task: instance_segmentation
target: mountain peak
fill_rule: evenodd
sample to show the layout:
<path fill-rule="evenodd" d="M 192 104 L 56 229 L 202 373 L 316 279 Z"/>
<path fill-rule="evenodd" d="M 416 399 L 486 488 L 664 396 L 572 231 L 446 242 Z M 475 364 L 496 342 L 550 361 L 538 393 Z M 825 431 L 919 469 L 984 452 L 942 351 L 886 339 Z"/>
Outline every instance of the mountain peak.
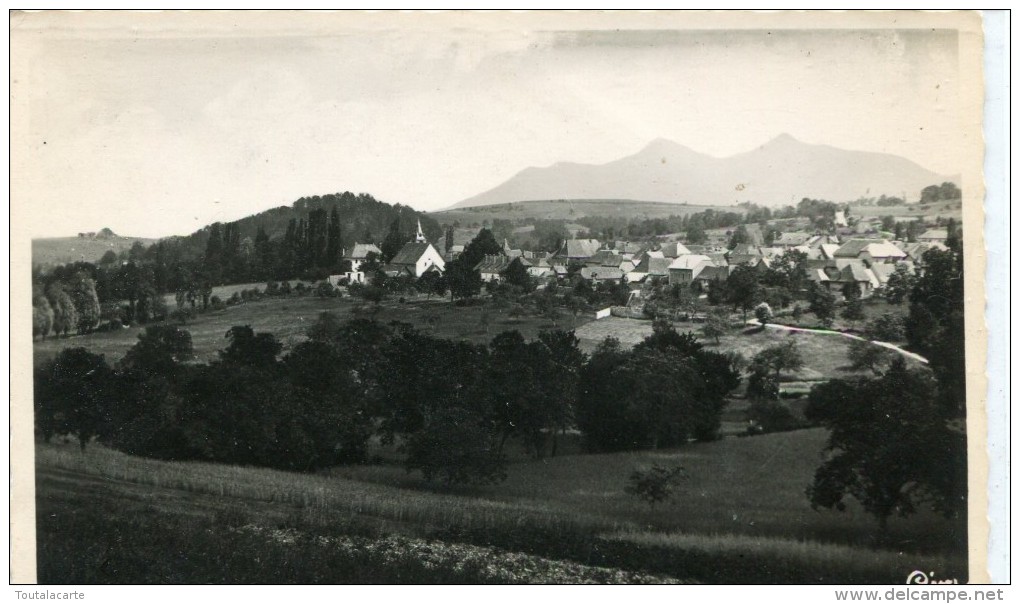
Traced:
<path fill-rule="evenodd" d="M 671 140 L 664 138 L 656 138 L 651 141 L 639 152 L 640 154 L 649 153 L 657 153 L 681 150 L 688 151 L 690 149 Z"/>
<path fill-rule="evenodd" d="M 786 144 L 800 144 L 801 142 L 788 133 L 782 133 L 777 136 L 768 142 L 767 145 Z"/>

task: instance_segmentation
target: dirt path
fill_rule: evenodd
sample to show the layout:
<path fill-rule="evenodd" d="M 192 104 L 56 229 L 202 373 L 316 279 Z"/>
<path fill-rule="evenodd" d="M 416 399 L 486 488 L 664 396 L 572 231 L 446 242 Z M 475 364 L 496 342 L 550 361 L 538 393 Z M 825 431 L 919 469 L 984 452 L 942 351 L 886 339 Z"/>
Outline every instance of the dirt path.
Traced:
<path fill-rule="evenodd" d="M 912 352 L 908 351 L 888 342 L 876 341 L 872 341 L 859 336 L 839 331 L 796 327 L 769 323 L 764 327 L 788 331 L 815 333 L 829 335 L 837 335 L 856 340 L 870 342 L 876 345 L 881 346 L 923 363 L 927 364 L 928 360 L 922 356 Z M 751 319 L 747 321 L 747 325 L 752 326 L 761 327 L 761 323 L 756 319 Z"/>

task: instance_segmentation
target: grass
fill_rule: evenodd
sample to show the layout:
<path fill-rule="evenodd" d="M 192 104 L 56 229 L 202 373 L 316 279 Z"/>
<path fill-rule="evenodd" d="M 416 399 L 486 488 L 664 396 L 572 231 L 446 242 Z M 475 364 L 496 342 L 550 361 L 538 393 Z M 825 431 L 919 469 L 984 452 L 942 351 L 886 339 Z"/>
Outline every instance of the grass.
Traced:
<path fill-rule="evenodd" d="M 97 263 L 108 250 L 117 253 L 130 249 L 136 241 L 147 247 L 158 240 L 152 239 L 118 236 L 108 239 L 89 239 L 74 237 L 39 238 L 31 240 L 32 265 L 51 266 L 81 261 Z"/>
<path fill-rule="evenodd" d="M 749 360 L 756 354 L 766 348 L 789 341 L 795 341 L 805 364 L 800 370 L 782 375 L 781 382 L 815 382 L 855 374 L 849 367 L 848 353 L 850 340 L 838 335 L 790 332 L 770 329 L 762 330 L 755 328 L 738 331 L 734 330 L 720 337 L 718 343 L 699 335 L 700 324 L 677 323 L 675 328 L 681 332 L 692 330 L 709 349 L 721 352 L 738 352 Z M 633 346 L 652 333 L 652 321 L 611 317 L 585 324 L 575 332 L 583 349 L 590 352 L 607 336 L 616 337 L 624 346 Z"/>
<path fill-rule="evenodd" d="M 926 514 L 891 522 L 889 533 L 876 538 L 874 521 L 854 507 L 844 513 L 811 511 L 804 495 L 826 435 L 820 429 L 729 440 L 667 451 L 564 457 L 513 464 L 506 484 L 441 491 L 397 467 L 380 465 L 339 468 L 314 475 L 193 462 L 183 463 L 136 458 L 95 446 L 82 453 L 73 445 L 42 444 L 37 447 L 40 565 L 48 577 L 80 576 L 74 561 L 116 555 L 132 580 L 195 580 L 177 567 L 173 552 L 188 547 L 194 560 L 217 560 L 224 578 L 203 580 L 247 582 L 250 562 L 237 551 L 290 560 L 298 580 L 313 581 L 306 574 L 321 568 L 317 555 L 307 555 L 307 568 L 276 548 L 303 547 L 320 537 L 346 543 L 355 536 L 373 540 L 402 536 L 414 547 L 446 548 L 456 544 L 493 548 L 482 554 L 470 548 L 449 556 L 438 577 L 455 582 L 457 561 L 465 557 L 505 556 L 505 552 L 678 579 L 717 582 L 899 582 L 905 566 L 929 567 L 943 576 L 960 576 L 965 564 L 959 548 L 962 526 Z M 687 472 L 674 499 L 653 509 L 622 492 L 631 469 L 653 463 L 682 464 Z M 329 547 L 321 556 L 360 570 L 362 580 L 394 577 L 371 569 L 373 561 L 338 559 Z M 404 569 L 406 578 L 419 578 L 415 560 L 397 553 L 389 565 Z M 137 531 L 162 543 L 137 552 L 130 536 Z M 264 543 L 271 529 L 295 535 L 296 544 Z M 560 580 L 556 564 L 521 581 Z M 150 558 L 155 578 L 130 564 L 138 558 Z M 317 580 L 349 580 L 341 568 Z M 269 570 L 265 580 L 292 581 Z M 228 527 L 250 527 L 245 533 L 227 532 Z M 461 579 L 484 582 L 480 575 L 464 575 Z M 401 550 L 404 544 L 370 546 Z"/>
<path fill-rule="evenodd" d="M 227 307 L 222 310 L 203 313 L 183 326 L 191 335 L 197 360 L 211 361 L 226 344 L 224 337 L 229 328 L 236 325 L 251 325 L 253 329 L 272 333 L 283 343 L 285 351 L 304 340 L 305 333 L 321 312 L 328 311 L 337 314 L 342 319 L 373 316 L 369 313 L 355 313 L 361 302 L 350 298 L 322 298 L 312 295 L 263 298 L 265 299 Z M 547 319 L 530 315 L 514 319 L 508 316 L 508 310 L 496 310 L 487 305 L 461 307 L 452 305 L 448 299 L 418 297 L 401 304 L 397 298 L 384 301 L 374 317 L 381 322 L 404 321 L 431 332 L 432 328 L 426 322 L 427 315 L 434 314 L 440 318 L 433 329 L 436 336 L 486 343 L 496 334 L 505 330 L 519 330 L 527 339 L 535 338 L 541 330 L 555 327 Z M 39 340 L 34 343 L 34 359 L 36 364 L 54 356 L 64 348 L 81 346 L 103 355 L 112 362 L 123 356 L 137 341 L 137 336 L 145 327 L 138 326 L 110 332 L 97 332 L 85 335 Z M 563 329 L 571 329 L 576 320 L 565 313 L 556 326 Z M 481 313 L 489 313 L 489 323 L 487 331 L 481 321 Z M 582 325 L 594 318 L 578 316 L 575 324 Z"/>

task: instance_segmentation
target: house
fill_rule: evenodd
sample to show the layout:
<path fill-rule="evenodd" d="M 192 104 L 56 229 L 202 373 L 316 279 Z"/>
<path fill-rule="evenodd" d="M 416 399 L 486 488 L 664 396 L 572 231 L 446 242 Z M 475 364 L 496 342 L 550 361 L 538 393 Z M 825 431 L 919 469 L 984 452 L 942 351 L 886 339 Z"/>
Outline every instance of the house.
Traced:
<path fill-rule="evenodd" d="M 555 257 L 562 260 L 569 261 L 583 261 L 595 255 L 599 250 L 601 246 L 600 242 L 595 239 L 570 239 L 565 241 L 561 248 L 556 252 Z"/>
<path fill-rule="evenodd" d="M 586 266 L 618 267 L 622 261 L 622 256 L 617 250 L 605 249 L 601 249 L 590 257 L 584 260 Z"/>
<path fill-rule="evenodd" d="M 712 264 L 709 256 L 688 254 L 678 257 L 672 261 L 668 268 L 670 284 L 689 284 L 693 282 L 704 268 Z"/>
<path fill-rule="evenodd" d="M 917 262 L 922 262 L 924 254 L 928 251 L 934 249 L 944 251 L 950 249 L 940 242 L 918 242 L 912 243 L 898 242 L 895 244 L 907 254 L 907 258 Z"/>
<path fill-rule="evenodd" d="M 526 267 L 529 275 L 536 278 L 544 279 L 555 275 L 555 272 L 552 268 L 547 258 L 541 257 L 543 258 L 535 258 L 529 261 L 529 266 Z"/>
<path fill-rule="evenodd" d="M 862 298 L 870 297 L 878 286 L 879 280 L 870 268 L 865 266 L 864 261 L 857 259 L 838 260 L 828 262 L 824 268 L 814 268 L 808 271 L 809 280 L 817 282 L 834 294 L 841 295 L 848 284 L 855 284 Z"/>
<path fill-rule="evenodd" d="M 668 277 L 669 273 L 669 267 L 674 259 L 659 257 L 654 257 L 646 254 L 636 266 L 632 270 L 627 273 L 627 281 L 632 283 L 643 281 L 649 277 L 654 278 Z"/>
<path fill-rule="evenodd" d="M 499 282 L 502 278 L 501 274 L 508 268 L 514 259 L 504 254 L 494 254 L 485 256 L 473 269 L 479 272 L 483 282 Z"/>
<path fill-rule="evenodd" d="M 618 267 L 596 266 L 585 266 L 580 270 L 580 274 L 583 279 L 590 281 L 594 284 L 602 282 L 619 282 L 623 280 L 624 274 L 622 270 Z"/>
<path fill-rule="evenodd" d="M 368 258 L 369 254 L 374 254 L 379 258 L 382 253 L 378 247 L 370 243 L 362 244 L 356 242 L 349 252 L 345 253 L 341 259 L 350 262 L 350 272 L 359 272 L 361 266 Z"/>
<path fill-rule="evenodd" d="M 812 237 L 812 235 L 808 233 L 798 232 L 787 232 L 781 234 L 778 238 L 774 239 L 772 245 L 776 247 L 787 248 L 792 248 L 806 245 Z"/>
<path fill-rule="evenodd" d="M 902 250 L 885 239 L 878 240 L 860 239 L 851 239 L 836 250 L 832 257 L 837 258 L 859 259 L 868 263 L 895 262 L 905 259 L 908 255 Z"/>
<path fill-rule="evenodd" d="M 917 236 L 917 241 L 924 243 L 944 243 L 948 237 L 948 233 L 947 229 L 931 229 Z"/>
<path fill-rule="evenodd" d="M 444 260 L 448 263 L 454 261 L 460 254 L 464 252 L 466 246 L 461 244 L 457 244 L 459 245 L 454 245 L 448 250 L 444 256 Z"/>
<path fill-rule="evenodd" d="M 328 276 L 327 281 L 336 288 L 343 279 L 350 283 L 365 283 L 365 274 L 361 269 L 363 264 L 367 261 L 370 254 L 374 254 L 377 257 L 381 257 L 381 250 L 373 244 L 360 244 L 355 242 L 354 246 L 348 251 L 346 249 L 342 257 L 343 262 L 349 265 L 348 269 L 342 273 Z"/>
<path fill-rule="evenodd" d="M 683 255 L 688 255 L 692 253 L 685 245 L 679 242 L 670 242 L 660 245 L 660 250 L 666 258 L 676 258 Z"/>
<path fill-rule="evenodd" d="M 704 266 L 698 274 L 694 277 L 694 281 L 701 283 L 703 287 L 707 287 L 711 281 L 716 281 L 725 282 L 728 278 L 734 267 L 724 264 L 717 264 Z"/>
<path fill-rule="evenodd" d="M 738 244 L 726 254 L 727 263 L 731 265 L 757 265 L 762 256 L 760 249 L 756 246 L 745 244 Z"/>
<path fill-rule="evenodd" d="M 836 227 L 848 227 L 848 222 L 845 211 L 836 211 L 834 217 L 834 223 Z"/>
<path fill-rule="evenodd" d="M 905 266 L 909 275 L 914 275 L 916 271 L 913 263 L 908 261 L 904 261 L 895 264 L 881 263 L 876 263 L 870 267 L 871 272 L 875 275 L 877 282 L 876 289 L 884 288 L 887 283 L 890 276 L 896 271 L 898 266 Z"/>

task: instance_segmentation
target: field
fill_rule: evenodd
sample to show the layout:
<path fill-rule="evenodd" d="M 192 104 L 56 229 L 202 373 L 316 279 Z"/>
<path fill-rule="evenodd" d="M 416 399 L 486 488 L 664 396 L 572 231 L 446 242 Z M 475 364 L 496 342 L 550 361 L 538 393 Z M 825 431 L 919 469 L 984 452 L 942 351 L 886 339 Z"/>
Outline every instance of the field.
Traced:
<path fill-rule="evenodd" d="M 197 360 L 206 361 L 216 358 L 217 352 L 226 346 L 225 333 L 234 325 L 250 325 L 256 332 L 272 332 L 287 349 L 303 341 L 308 328 L 322 312 L 333 312 L 343 320 L 352 317 L 371 317 L 370 308 L 351 298 L 322 298 L 311 295 L 290 295 L 249 302 L 202 314 L 182 327 L 191 333 Z M 374 317 L 381 322 L 400 321 L 410 323 L 424 330 L 434 331 L 437 336 L 486 343 L 496 334 L 504 330 L 517 329 L 528 339 L 536 337 L 540 330 L 556 327 L 567 329 L 593 320 L 593 316 L 579 316 L 575 318 L 565 313 L 555 326 L 547 319 L 529 315 L 511 319 L 504 311 L 478 306 L 461 307 L 452 305 L 448 298 L 433 298 L 429 300 L 422 296 L 401 303 L 397 300 L 385 300 Z M 40 362 L 55 355 L 64 348 L 81 346 L 106 356 L 108 362 L 116 361 L 133 346 L 144 327 L 132 327 L 110 332 L 101 332 L 64 338 L 50 338 L 34 343 L 35 363 Z M 434 326 L 429 326 L 425 320 L 431 314 L 438 319 Z M 481 320 L 483 313 L 489 316 L 489 326 L 485 327 Z"/>
<path fill-rule="evenodd" d="M 130 249 L 135 242 L 139 242 L 146 246 L 157 241 L 153 239 L 115 236 L 107 239 L 89 239 L 74 237 L 48 238 L 32 239 L 32 264 L 40 266 L 51 266 L 73 262 L 82 261 L 96 263 L 110 249 L 116 253 Z"/>
<path fill-rule="evenodd" d="M 801 333 L 784 331 L 768 328 L 764 330 L 757 328 L 734 330 L 720 337 L 718 343 L 700 336 L 700 324 L 677 323 L 675 327 L 680 332 L 693 331 L 708 349 L 723 352 L 738 352 L 748 359 L 767 347 L 793 340 L 805 362 L 800 370 L 782 376 L 783 381 L 818 381 L 850 375 L 847 354 L 851 340 L 837 334 Z M 634 345 L 653 332 L 651 321 L 612 317 L 584 324 L 575 331 L 583 349 L 590 352 L 607 336 L 617 338 L 623 345 Z"/>
<path fill-rule="evenodd" d="M 844 513 L 811 510 L 804 495 L 826 438 L 822 430 L 805 430 L 642 453 L 561 457 L 512 464 L 506 484 L 441 491 L 398 468 L 383 465 L 348 467 L 312 475 L 213 464 L 165 462 L 131 457 L 95 446 L 82 454 L 74 444 L 41 444 L 37 447 L 38 531 L 41 582 L 580 582 L 685 581 L 712 582 L 900 582 L 914 568 L 930 569 L 940 576 L 964 577 L 965 562 L 957 555 L 965 527 L 927 514 L 891 521 L 888 532 L 878 536 L 875 521 L 853 506 Z M 622 491 L 630 470 L 653 463 L 683 465 L 686 471 L 675 498 L 652 509 Z"/>
<path fill-rule="evenodd" d="M 429 213 L 431 217 L 443 224 L 451 224 L 455 221 L 465 224 L 473 224 L 495 219 L 520 220 L 525 218 L 574 220 L 587 216 L 622 217 L 635 219 L 656 218 L 664 218 L 673 215 L 686 215 L 713 209 L 719 211 L 736 211 L 735 206 L 710 206 L 627 200 L 535 200 L 493 205 L 451 209 Z"/>
<path fill-rule="evenodd" d="M 959 199 L 951 201 L 940 201 L 922 205 L 918 203 L 894 206 L 852 206 L 850 215 L 862 218 L 889 216 L 913 219 L 920 217 L 933 222 L 936 217 L 953 218 L 959 222 L 962 218 L 962 203 Z"/>

